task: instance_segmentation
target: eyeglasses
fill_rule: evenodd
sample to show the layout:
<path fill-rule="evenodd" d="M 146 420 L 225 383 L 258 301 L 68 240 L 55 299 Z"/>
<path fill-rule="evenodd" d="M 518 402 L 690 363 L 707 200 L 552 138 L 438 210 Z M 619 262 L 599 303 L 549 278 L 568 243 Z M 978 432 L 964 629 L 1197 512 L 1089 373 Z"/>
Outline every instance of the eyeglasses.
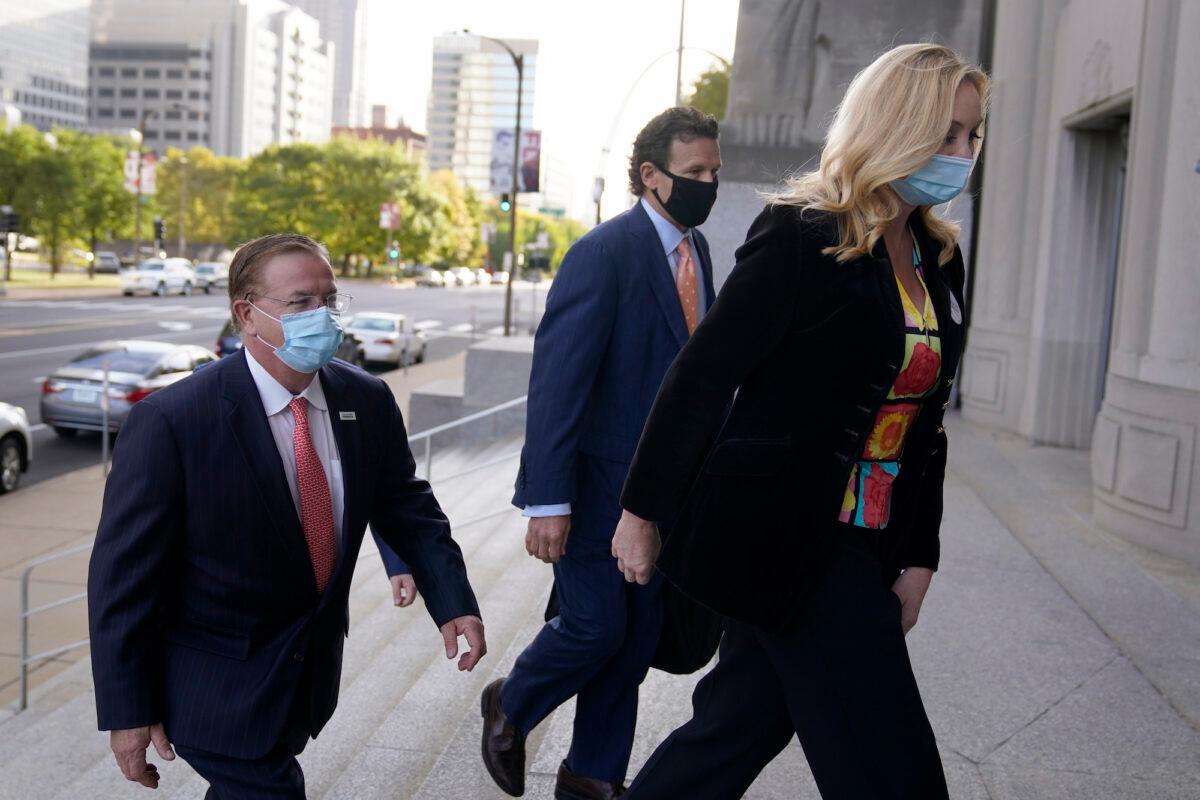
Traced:
<path fill-rule="evenodd" d="M 302 313 L 314 310 L 324 305 L 331 313 L 339 315 L 347 312 L 353 299 L 352 295 L 345 293 L 333 293 L 323 298 L 316 296 L 301 296 L 289 301 L 260 294 L 259 297 L 272 300 L 283 305 L 286 313 Z M 248 301 L 253 293 L 247 293 L 246 298 Z"/>

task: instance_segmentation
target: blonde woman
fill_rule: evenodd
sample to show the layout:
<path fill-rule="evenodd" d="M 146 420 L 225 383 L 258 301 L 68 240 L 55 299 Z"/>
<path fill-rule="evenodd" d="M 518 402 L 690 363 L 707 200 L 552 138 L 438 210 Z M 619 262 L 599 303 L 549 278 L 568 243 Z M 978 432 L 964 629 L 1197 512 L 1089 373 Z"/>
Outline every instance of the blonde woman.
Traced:
<path fill-rule="evenodd" d="M 627 799 L 740 797 L 764 766 L 797 735 L 825 800 L 922 799 L 948 797 L 939 755 L 908 658 L 904 636 L 914 625 L 937 564 L 947 440 L 941 423 L 964 342 L 963 260 L 955 241 L 959 230 L 933 210 L 964 188 L 978 151 L 988 92 L 987 75 L 946 47 L 922 44 L 896 47 L 861 72 L 850 85 L 832 123 L 817 171 L 793 177 L 758 217 L 717 300 L 665 377 L 628 476 L 612 550 L 627 580 L 645 583 L 656 567 L 688 595 L 729 618 L 718 663 L 694 691 L 694 717 L 660 745 L 626 795 Z M 674 522 L 661 550 L 657 524 Z"/>

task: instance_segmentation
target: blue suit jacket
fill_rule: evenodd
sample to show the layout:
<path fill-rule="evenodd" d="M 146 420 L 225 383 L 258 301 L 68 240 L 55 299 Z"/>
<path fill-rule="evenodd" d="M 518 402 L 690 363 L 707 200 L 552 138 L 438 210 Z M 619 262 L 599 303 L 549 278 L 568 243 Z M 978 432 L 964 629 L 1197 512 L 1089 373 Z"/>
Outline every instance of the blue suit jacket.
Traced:
<path fill-rule="evenodd" d="M 343 471 L 345 503 L 337 565 L 326 591 L 318 594 L 306 543 L 274 441 L 243 351 L 135 404 L 118 440 L 89 572 L 89 620 L 99 728 L 103 730 L 138 727 L 162 721 L 173 742 L 238 758 L 260 758 L 277 743 L 294 702 L 300 703 L 315 736 L 336 707 L 351 577 L 367 523 L 409 564 L 435 624 L 478 611 L 460 551 L 427 482 L 418 479 L 400 412 L 386 383 L 337 360 L 320 371 Z M 338 412 L 354 412 L 356 420 L 342 420 Z"/>
<path fill-rule="evenodd" d="M 573 527 L 578 529 L 581 515 L 597 510 L 606 517 L 619 513 L 619 490 L 665 373 L 688 337 L 680 301 L 662 242 L 641 203 L 593 229 L 571 247 L 557 272 L 536 337 L 530 384 L 526 434 L 513 502 L 517 507 L 572 502 Z M 613 486 L 582 486 L 585 504 L 580 508 L 581 489 L 577 464 L 582 455 L 614 466 Z M 707 307 L 714 297 L 711 260 L 706 239 L 696 230 L 692 231 L 703 275 Z"/>

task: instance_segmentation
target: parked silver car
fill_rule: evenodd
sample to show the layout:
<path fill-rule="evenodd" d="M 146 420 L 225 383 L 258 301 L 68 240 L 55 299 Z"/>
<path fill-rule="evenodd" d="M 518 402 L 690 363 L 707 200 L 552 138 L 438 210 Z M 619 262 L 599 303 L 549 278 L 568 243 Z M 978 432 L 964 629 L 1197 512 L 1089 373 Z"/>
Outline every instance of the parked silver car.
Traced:
<path fill-rule="evenodd" d="M 103 429 L 102 393 L 106 368 L 109 376 L 108 401 L 108 431 L 118 431 L 135 403 L 157 390 L 189 376 L 198 366 L 216 360 L 216 354 L 199 346 L 137 340 L 105 342 L 83 353 L 50 375 L 43 384 L 40 404 L 42 421 L 61 436 L 70 437 L 80 430 L 99 431 Z"/>
<path fill-rule="evenodd" d="M 222 262 L 201 262 L 195 266 L 193 270 L 196 278 L 196 288 L 200 289 L 206 294 L 210 294 L 214 289 L 225 290 L 228 285 L 228 266 Z"/>
<path fill-rule="evenodd" d="M 363 312 L 346 319 L 346 330 L 362 341 L 366 360 L 370 362 L 395 364 L 398 368 L 415 363 L 421 363 L 425 360 L 426 344 L 425 333 L 413 329 L 412 324 L 404 315 L 384 312 Z"/>
<path fill-rule="evenodd" d="M 33 441 L 26 412 L 23 408 L 6 403 L 0 402 L 0 494 L 10 492 L 18 487 L 22 474 L 27 472 L 33 457 Z"/>

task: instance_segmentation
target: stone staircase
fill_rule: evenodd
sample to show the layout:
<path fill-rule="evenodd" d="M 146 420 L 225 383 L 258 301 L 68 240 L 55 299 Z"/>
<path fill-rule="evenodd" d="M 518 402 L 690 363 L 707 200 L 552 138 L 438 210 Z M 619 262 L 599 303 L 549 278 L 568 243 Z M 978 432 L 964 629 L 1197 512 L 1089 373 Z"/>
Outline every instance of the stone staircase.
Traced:
<path fill-rule="evenodd" d="M 371 538 L 366 538 L 350 595 L 351 629 L 346 644 L 339 708 L 320 736 L 301 755 L 309 798 L 505 798 L 487 775 L 479 758 L 479 696 L 486 683 L 507 673 L 513 661 L 538 630 L 552 577 L 550 567 L 527 556 L 523 547 L 524 522 L 516 510 L 464 527 L 460 524 L 507 508 L 517 460 L 448 481 L 441 478 L 520 450 L 520 439 L 509 438 L 489 445 L 441 451 L 434 455 L 434 486 L 465 555 L 487 628 L 489 654 L 473 673 L 461 673 L 444 657 L 439 634 L 419 601 L 407 609 L 395 608 Z M 0 799 L 143 798 L 144 789 L 123 779 L 109 751 L 107 734 L 97 732 L 89 661 L 85 659 L 33 690 L 29 709 L 0 722 Z M 692 680 L 652 673 L 647 685 L 632 775 L 666 733 L 689 716 Z M 527 798 L 551 798 L 556 768 L 569 747 L 574 703 L 568 703 L 535 731 L 528 744 L 529 774 Z M 165 798 L 200 800 L 207 786 L 181 759 L 166 763 L 152 751 L 148 759 L 160 768 L 160 791 Z"/>

